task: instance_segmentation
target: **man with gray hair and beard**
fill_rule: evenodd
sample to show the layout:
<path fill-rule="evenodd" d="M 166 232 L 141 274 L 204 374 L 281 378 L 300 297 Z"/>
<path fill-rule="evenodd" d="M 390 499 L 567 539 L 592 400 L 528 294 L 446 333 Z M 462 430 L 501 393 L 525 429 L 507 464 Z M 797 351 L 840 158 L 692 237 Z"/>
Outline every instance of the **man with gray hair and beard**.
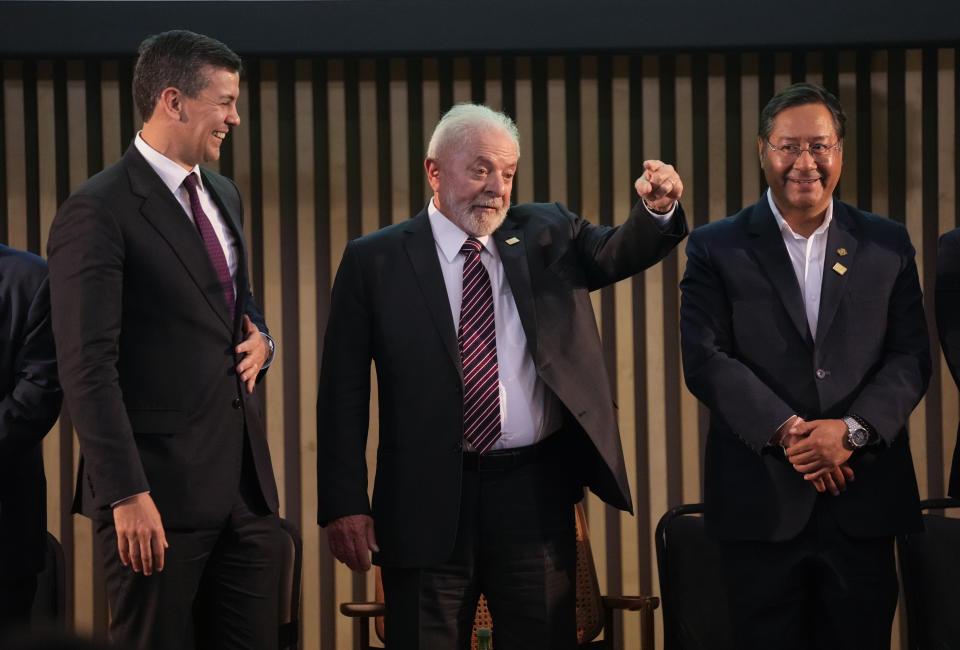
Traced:
<path fill-rule="evenodd" d="M 385 629 L 389 648 L 468 648 L 478 595 L 485 594 L 494 620 L 497 650 L 575 647 L 575 527 L 572 509 L 587 487 L 613 507 L 633 511 L 616 418 L 589 292 L 640 272 L 666 256 L 688 232 L 679 203 L 683 183 L 672 166 L 650 159 L 635 184 L 640 199 L 622 226 L 594 226 L 557 203 L 509 206 L 519 154 L 518 132 L 511 118 L 481 105 L 462 104 L 445 113 L 432 135 L 424 168 L 434 196 L 420 215 L 348 243 L 336 278 L 326 332 L 318 402 L 318 522 L 327 528 L 331 552 L 355 571 L 366 571 L 373 561 L 381 566 L 387 609 Z M 371 361 L 376 365 L 379 402 L 379 449 L 372 503 L 368 500 L 366 459 Z"/>

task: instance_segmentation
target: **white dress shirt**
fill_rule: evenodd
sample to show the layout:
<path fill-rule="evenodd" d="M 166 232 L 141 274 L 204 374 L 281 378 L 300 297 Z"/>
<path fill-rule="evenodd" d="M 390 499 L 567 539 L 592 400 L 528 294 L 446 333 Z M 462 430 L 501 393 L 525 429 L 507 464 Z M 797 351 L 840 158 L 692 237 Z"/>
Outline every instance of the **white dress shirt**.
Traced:
<path fill-rule="evenodd" d="M 767 199 L 778 225 L 795 273 L 803 301 L 808 324 L 812 337 L 816 337 L 818 321 L 828 230 L 832 217 L 832 198 L 826 209 L 823 222 L 808 238 L 795 233 L 786 222 L 773 200 L 768 188 Z M 791 416 L 784 423 L 788 422 L 795 416 Z"/>
<path fill-rule="evenodd" d="M 809 237 L 804 237 L 794 232 L 786 222 L 776 206 L 768 189 L 767 196 L 770 207 L 776 219 L 799 285 L 811 334 L 815 339 L 817 330 L 828 230 L 832 217 L 833 199 L 827 206 L 823 222 Z"/>
<path fill-rule="evenodd" d="M 183 186 L 183 182 L 189 174 L 194 173 L 199 178 L 198 194 L 201 205 L 216 234 L 224 253 L 233 282 L 235 296 L 237 291 L 236 276 L 238 261 L 237 242 L 215 202 L 205 186 L 198 166 L 188 171 L 151 147 L 138 132 L 134 143 L 137 149 L 171 192 L 183 209 L 187 218 L 196 227 L 187 189 Z"/>
<path fill-rule="evenodd" d="M 563 421 L 558 400 L 537 375 L 534 361 L 527 348 L 527 341 L 509 282 L 506 278 L 496 245 L 490 236 L 477 238 L 483 246 L 480 258 L 489 275 L 493 297 L 501 412 L 501 438 L 493 445 L 492 450 L 511 448 L 535 444 L 559 429 Z M 462 297 L 462 281 L 464 258 L 460 251 L 469 235 L 438 211 L 431 199 L 428 213 L 453 319 L 454 327 L 458 332 Z"/>

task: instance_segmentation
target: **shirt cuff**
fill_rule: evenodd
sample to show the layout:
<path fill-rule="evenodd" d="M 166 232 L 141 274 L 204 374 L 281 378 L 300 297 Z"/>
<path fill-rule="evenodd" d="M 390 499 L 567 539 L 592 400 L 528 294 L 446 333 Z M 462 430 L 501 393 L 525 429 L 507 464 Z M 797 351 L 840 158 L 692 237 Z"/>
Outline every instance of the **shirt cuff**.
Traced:
<path fill-rule="evenodd" d="M 121 504 L 133 498 L 142 494 L 150 494 L 150 490 L 139 493 L 137 493 L 113 502 L 110 505 L 111 509 L 116 507 Z"/>
<path fill-rule="evenodd" d="M 261 371 L 266 370 L 272 363 L 275 357 L 276 348 L 276 344 L 273 338 L 268 334 L 263 332 L 259 332 L 266 340 L 269 350 L 268 356 L 261 368 Z"/>
<path fill-rule="evenodd" d="M 663 227 L 665 227 L 675 213 L 678 201 L 675 201 L 669 211 L 664 213 L 656 211 L 650 208 L 646 201 L 641 198 L 641 201 L 649 214 Z"/>
<path fill-rule="evenodd" d="M 768 446 L 776 446 L 778 445 L 782 447 L 783 438 L 786 436 L 787 428 L 784 427 L 793 420 L 799 417 L 795 414 L 787 418 L 776 430 L 768 443 Z"/>

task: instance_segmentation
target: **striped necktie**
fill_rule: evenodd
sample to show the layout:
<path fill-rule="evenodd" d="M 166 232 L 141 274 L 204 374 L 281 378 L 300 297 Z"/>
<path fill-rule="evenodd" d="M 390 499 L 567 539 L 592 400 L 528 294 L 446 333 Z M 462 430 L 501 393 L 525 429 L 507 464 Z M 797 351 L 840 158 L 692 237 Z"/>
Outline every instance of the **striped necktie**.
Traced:
<path fill-rule="evenodd" d="M 501 436 L 499 382 L 493 300 L 490 280 L 487 271 L 479 259 L 483 246 L 477 239 L 469 237 L 460 250 L 465 256 L 463 271 L 463 289 L 458 338 L 464 381 L 464 437 L 481 455 L 486 453 Z"/>
<path fill-rule="evenodd" d="M 231 315 L 231 322 L 235 316 L 235 296 L 232 277 L 220 242 L 212 226 L 201 205 L 198 192 L 199 179 L 195 173 L 190 173 L 183 182 L 189 194 L 191 207 L 196 225 L 218 277 L 225 300 Z"/>

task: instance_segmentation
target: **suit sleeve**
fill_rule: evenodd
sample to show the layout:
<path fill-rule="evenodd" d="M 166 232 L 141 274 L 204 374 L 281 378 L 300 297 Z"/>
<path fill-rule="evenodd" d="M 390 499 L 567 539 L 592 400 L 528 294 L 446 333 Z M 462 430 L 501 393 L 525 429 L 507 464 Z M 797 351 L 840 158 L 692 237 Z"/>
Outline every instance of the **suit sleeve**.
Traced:
<path fill-rule="evenodd" d="M 371 315 L 364 291 L 362 270 L 355 242 L 347 246 L 336 277 L 332 293 L 330 313 L 325 335 L 317 408 L 318 500 L 318 522 L 322 525 L 346 515 L 371 513 L 367 490 L 367 468 L 365 454 L 369 421 L 370 377 L 372 356 Z"/>
<path fill-rule="evenodd" d="M 26 321 L 23 329 L 24 335 L 16 354 L 12 373 L 15 378 L 11 391 L 0 399 L 0 459 L 12 458 L 39 443 L 55 422 L 59 414 L 62 396 L 57 374 L 56 353 L 50 319 L 49 286 L 48 279 L 44 277 L 26 310 Z"/>
<path fill-rule="evenodd" d="M 122 234 L 109 209 L 101 199 L 87 195 L 70 197 L 60 209 L 51 228 L 48 245 L 53 332 L 57 342 L 57 357 L 65 398 L 78 435 L 87 473 L 101 503 L 112 503 L 150 489 L 133 436 L 119 381 L 118 363 L 122 314 L 123 273 L 125 252 Z"/>
<path fill-rule="evenodd" d="M 588 288 L 592 291 L 629 277 L 659 262 L 688 234 L 684 211 L 678 202 L 675 212 L 666 224 L 661 224 L 647 210 L 641 201 L 637 201 L 626 221 L 618 227 L 594 225 L 570 212 L 565 206 L 557 204 L 562 213 L 572 222 L 574 240 L 579 262 L 586 273 Z"/>
<path fill-rule="evenodd" d="M 936 320 L 940 343 L 954 382 L 960 387 L 960 230 L 954 230 L 941 236 L 939 243 L 935 295 L 935 304 Z"/>
<path fill-rule="evenodd" d="M 914 252 L 905 228 L 898 226 L 901 265 L 891 291 L 887 312 L 887 323 L 882 355 L 869 377 L 857 394 L 848 410 L 867 420 L 887 444 L 891 444 L 905 426 L 911 413 L 926 391 L 931 373 L 929 339 Z"/>
<path fill-rule="evenodd" d="M 723 419 L 748 447 L 759 453 L 768 443 L 779 426 L 794 414 L 794 410 L 756 375 L 753 370 L 735 356 L 731 306 L 722 280 L 711 263 L 708 245 L 696 230 L 691 236 L 686 249 L 687 265 L 681 285 L 680 325 L 683 366 L 686 383 L 690 390 L 714 415 Z"/>

